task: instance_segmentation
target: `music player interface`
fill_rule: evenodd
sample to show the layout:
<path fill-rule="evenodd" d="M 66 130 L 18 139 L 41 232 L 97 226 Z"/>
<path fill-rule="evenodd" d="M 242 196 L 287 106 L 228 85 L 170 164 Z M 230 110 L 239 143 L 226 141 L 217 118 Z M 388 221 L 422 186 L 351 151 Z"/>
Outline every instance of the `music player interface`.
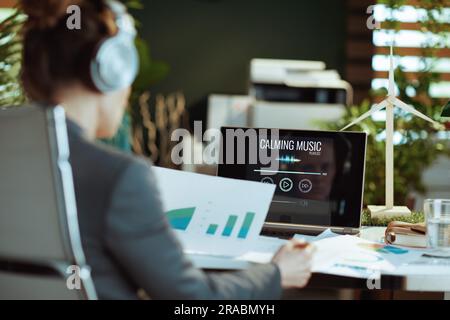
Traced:
<path fill-rule="evenodd" d="M 362 195 L 366 138 L 365 133 L 313 131 L 290 130 L 278 130 L 276 134 L 258 133 L 252 136 L 248 133 L 244 149 L 251 155 L 247 156 L 244 162 L 239 163 L 219 165 L 219 176 L 269 183 L 276 186 L 276 191 L 266 221 L 313 225 L 350 226 L 359 227 L 362 202 Z M 240 130 L 226 127 L 222 129 L 225 145 L 239 139 L 226 136 L 226 130 Z M 233 155 L 237 159 L 238 149 L 235 143 L 234 150 L 223 149 L 223 156 Z M 251 154 L 258 154 L 256 161 L 252 161 Z"/>
<path fill-rule="evenodd" d="M 320 139 L 310 138 L 283 137 L 275 140 L 268 138 L 258 140 L 258 149 L 263 150 L 269 150 L 277 156 L 273 158 L 278 164 L 278 170 L 267 169 L 262 166 L 249 165 L 246 174 L 249 179 L 276 185 L 276 190 L 271 209 L 271 215 L 275 214 L 278 221 L 295 223 L 295 214 L 301 216 L 301 223 L 322 224 L 330 224 L 331 209 L 330 194 L 336 172 L 335 154 L 333 140 L 325 138 Z"/>

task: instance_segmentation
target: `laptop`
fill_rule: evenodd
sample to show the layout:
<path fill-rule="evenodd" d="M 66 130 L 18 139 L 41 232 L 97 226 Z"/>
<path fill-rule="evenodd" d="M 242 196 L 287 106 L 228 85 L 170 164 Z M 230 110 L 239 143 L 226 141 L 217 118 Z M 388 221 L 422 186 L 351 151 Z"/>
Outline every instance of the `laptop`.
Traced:
<path fill-rule="evenodd" d="M 359 234 L 363 201 L 364 178 L 367 134 L 363 132 L 342 132 L 233 127 L 221 127 L 222 136 L 217 176 L 276 184 L 276 190 L 262 231 L 262 235 L 289 237 L 296 233 L 316 235 L 329 228 L 334 232 L 342 234 Z"/>

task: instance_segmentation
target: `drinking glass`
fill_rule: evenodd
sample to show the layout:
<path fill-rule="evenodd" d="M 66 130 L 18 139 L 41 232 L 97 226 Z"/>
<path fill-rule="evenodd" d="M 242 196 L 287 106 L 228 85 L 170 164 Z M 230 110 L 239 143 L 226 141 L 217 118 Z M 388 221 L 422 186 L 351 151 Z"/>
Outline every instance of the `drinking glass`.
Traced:
<path fill-rule="evenodd" d="M 450 199 L 428 199 L 424 201 L 424 210 L 427 227 L 427 239 L 428 247 L 432 249 L 432 254 L 437 256 L 450 257 Z"/>

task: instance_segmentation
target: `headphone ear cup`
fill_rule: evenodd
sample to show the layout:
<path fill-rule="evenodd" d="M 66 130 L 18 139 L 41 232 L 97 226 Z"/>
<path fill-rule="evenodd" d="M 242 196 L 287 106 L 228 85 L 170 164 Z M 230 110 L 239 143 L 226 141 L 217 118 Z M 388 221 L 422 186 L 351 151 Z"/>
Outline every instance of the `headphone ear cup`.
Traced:
<path fill-rule="evenodd" d="M 90 64 L 90 78 L 96 89 L 103 93 L 107 93 L 125 88 L 131 85 L 135 79 L 137 75 L 139 67 L 139 59 L 137 51 L 133 41 L 130 37 L 122 36 L 118 34 L 103 41 L 98 47 Z"/>

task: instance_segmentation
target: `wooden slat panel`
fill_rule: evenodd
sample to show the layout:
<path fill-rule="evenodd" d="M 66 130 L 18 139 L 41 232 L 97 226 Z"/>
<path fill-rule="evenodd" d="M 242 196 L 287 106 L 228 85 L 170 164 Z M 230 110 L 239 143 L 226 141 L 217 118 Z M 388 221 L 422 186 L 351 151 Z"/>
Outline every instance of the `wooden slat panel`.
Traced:
<path fill-rule="evenodd" d="M 346 80 L 350 82 L 352 84 L 356 84 L 360 85 L 365 84 L 367 85 L 367 90 L 371 89 L 370 88 L 371 81 L 373 77 L 374 74 L 372 69 L 370 66 L 363 64 L 365 65 L 353 64 L 355 63 L 351 64 L 348 64 L 346 70 Z"/>
<path fill-rule="evenodd" d="M 350 36 L 353 35 L 359 35 L 363 34 L 366 35 L 370 34 L 371 36 L 371 30 L 368 29 L 366 24 L 367 24 L 368 15 L 366 14 L 362 14 L 364 15 L 352 15 L 348 16 L 347 21 L 347 32 Z M 365 11 L 362 12 L 365 13 Z"/>
<path fill-rule="evenodd" d="M 0 0 L 0 8 L 11 8 L 15 6 L 17 2 L 16 0 Z"/>
<path fill-rule="evenodd" d="M 374 78 L 388 78 L 388 72 L 386 71 L 375 71 L 374 74 Z M 420 73 L 414 72 L 405 72 L 407 79 L 412 80 L 417 79 Z M 443 81 L 450 81 L 450 73 L 442 73 L 441 76 L 440 80 Z"/>
<path fill-rule="evenodd" d="M 372 31 L 367 29 L 366 24 L 368 16 L 366 10 L 368 6 L 375 3 L 377 1 L 359 0 L 347 0 L 348 13 L 347 24 L 347 36 L 346 51 L 347 63 L 345 77 L 354 87 L 354 100 L 357 105 L 363 100 L 369 98 L 369 91 L 371 87 L 371 81 L 375 78 L 388 78 L 388 72 L 373 72 L 371 62 L 373 54 L 378 54 L 389 55 L 389 47 L 375 47 L 372 42 Z M 421 48 L 395 48 L 395 54 L 402 56 L 424 56 Z M 421 23 L 399 23 L 395 25 L 402 30 L 421 30 Z M 450 57 L 450 49 L 446 48 L 433 51 L 433 56 L 440 57 Z M 404 5 L 412 5 L 417 7 L 421 7 L 417 0 L 407 0 Z M 417 79 L 418 73 L 405 73 L 409 79 Z M 444 73 L 441 79 L 444 81 L 450 81 L 450 73 Z M 448 30 L 450 23 L 442 24 L 442 30 Z M 389 29 L 388 23 L 382 21 L 382 28 Z M 450 0 L 448 0 L 448 7 L 450 7 Z"/>
<path fill-rule="evenodd" d="M 371 41 L 348 41 L 346 47 L 347 57 L 349 60 L 354 59 L 368 59 L 370 64 L 372 56 L 374 53 L 374 47 Z"/>
<path fill-rule="evenodd" d="M 411 23 L 399 22 L 392 26 L 389 22 L 383 21 L 385 22 L 381 22 L 381 28 L 384 29 L 388 29 L 409 30 L 422 30 L 423 27 L 421 23 Z M 441 23 L 438 30 L 432 30 L 438 32 L 449 31 L 450 29 L 450 24 L 446 23 Z"/>
<path fill-rule="evenodd" d="M 426 95 L 427 96 L 415 96 L 415 99 L 416 101 L 425 105 L 429 105 L 431 102 L 432 101 L 431 98 Z M 387 97 L 383 96 L 375 96 L 377 97 L 373 97 L 372 102 L 375 103 L 379 103 L 385 99 Z M 448 99 L 444 98 L 437 98 L 437 103 L 440 105 L 445 105 L 448 101 Z"/>
<path fill-rule="evenodd" d="M 374 54 L 374 48 L 372 42 L 372 30 L 369 30 L 366 25 L 368 17 L 367 10 L 368 6 L 376 4 L 376 0 L 346 0 L 347 12 L 347 22 L 346 61 L 346 67 L 344 77 L 354 88 L 354 103 L 357 104 L 368 97 L 368 93 L 370 89 L 373 72 L 371 66 L 372 55 Z"/>
<path fill-rule="evenodd" d="M 375 4 L 376 0 L 347 0 L 347 4 L 349 8 L 356 9 L 360 9 L 365 11 L 368 6 L 372 4 Z M 421 1 L 417 0 L 406 0 L 404 4 L 405 5 L 413 6 L 418 7 L 423 7 L 423 3 Z M 445 5 L 449 7 L 450 7 L 450 1 L 446 1 L 449 2 Z"/>
<path fill-rule="evenodd" d="M 424 56 L 423 54 L 423 50 L 424 49 L 420 48 L 395 47 L 395 55 L 406 56 Z M 437 49 L 434 53 L 435 56 L 440 57 L 444 57 L 449 58 L 450 56 L 450 49 L 448 48 L 440 48 L 442 49 Z M 376 54 L 389 55 L 390 51 L 390 47 L 376 47 L 375 50 Z"/>
<path fill-rule="evenodd" d="M 375 4 L 376 0 L 347 0 L 347 7 L 352 9 L 353 10 L 361 10 L 365 13 L 368 6 Z"/>
<path fill-rule="evenodd" d="M 421 1 L 417 0 L 406 0 L 405 3 L 405 5 L 408 5 L 418 7 L 423 7 L 423 3 Z M 447 0 L 447 3 L 445 5 L 450 7 L 450 1 Z"/>
<path fill-rule="evenodd" d="M 363 101 L 367 99 L 369 100 L 373 100 L 372 99 L 369 95 L 369 90 L 367 89 L 357 89 L 359 90 L 354 90 L 354 104 L 358 105 Z"/>

